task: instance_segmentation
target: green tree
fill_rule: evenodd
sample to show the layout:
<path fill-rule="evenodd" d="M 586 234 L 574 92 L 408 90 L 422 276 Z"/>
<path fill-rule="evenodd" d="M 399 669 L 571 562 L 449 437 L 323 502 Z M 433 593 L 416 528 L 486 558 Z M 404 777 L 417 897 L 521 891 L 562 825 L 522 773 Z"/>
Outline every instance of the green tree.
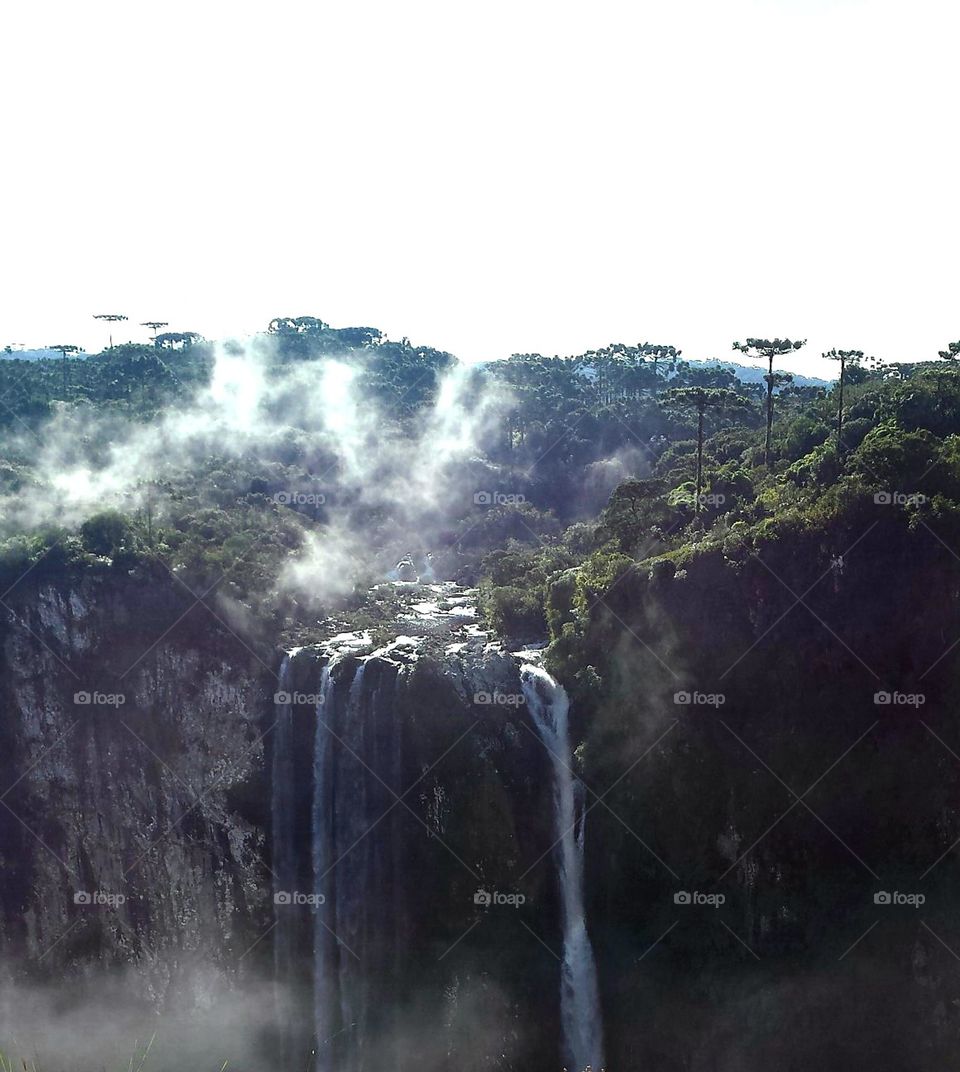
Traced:
<path fill-rule="evenodd" d="M 62 382 L 63 396 L 66 400 L 67 392 L 67 363 L 66 359 L 68 353 L 72 354 L 80 352 L 80 348 L 72 344 L 55 344 L 49 348 L 61 352 Z"/>
<path fill-rule="evenodd" d="M 658 364 L 662 360 L 666 360 L 675 368 L 677 360 L 682 352 L 671 345 L 659 344 L 652 344 L 644 342 L 636 348 L 639 353 L 652 362 L 653 370 L 652 386 L 654 395 L 656 397 L 659 380 Z"/>
<path fill-rule="evenodd" d="M 301 316 L 299 317 L 278 317 L 271 320 L 268 326 L 269 334 L 292 335 L 319 335 L 330 327 L 327 323 L 318 318 L 310 316 Z"/>
<path fill-rule="evenodd" d="M 126 315 L 113 313 L 114 314 L 94 314 L 94 319 L 101 320 L 111 324 L 127 321 L 128 317 Z M 113 349 L 112 334 L 112 328 L 109 337 L 109 349 Z"/>
<path fill-rule="evenodd" d="M 665 489 L 665 481 L 658 479 L 636 479 L 623 482 L 615 488 L 601 516 L 596 532 L 597 538 L 602 542 L 615 540 L 621 552 L 630 554 L 650 526 L 651 514 L 650 506 L 659 501 Z"/>
<path fill-rule="evenodd" d="M 137 540 L 130 520 L 121 512 L 112 509 L 99 512 L 88 519 L 80 527 L 80 536 L 84 550 L 90 553 L 103 556 L 115 557 L 118 552 L 135 550 Z"/>
<path fill-rule="evenodd" d="M 806 340 L 770 339 L 747 338 L 744 343 L 734 342 L 733 349 L 741 352 L 750 359 L 767 361 L 768 369 L 765 377 L 766 385 L 766 425 L 765 448 L 765 465 L 769 469 L 771 465 L 771 448 L 773 413 L 773 397 L 775 385 L 773 363 L 775 359 L 800 348 L 805 344 Z"/>
<path fill-rule="evenodd" d="M 200 333 L 188 331 L 186 332 L 176 332 L 162 333 L 155 336 L 154 343 L 157 348 L 166 349 L 186 348 L 193 345 L 201 339 Z"/>
<path fill-rule="evenodd" d="M 939 352 L 939 357 L 944 360 L 954 363 L 960 358 L 960 341 L 956 341 L 948 344 L 947 349 Z"/>
<path fill-rule="evenodd" d="M 726 388 L 689 387 L 670 390 L 662 397 L 667 408 L 693 409 L 697 415 L 696 491 L 695 509 L 698 513 L 701 508 L 705 412 L 709 409 L 718 409 L 722 408 L 744 410 L 750 407 L 744 396 Z"/>
<path fill-rule="evenodd" d="M 866 364 L 876 368 L 880 363 L 878 358 L 865 355 L 863 351 L 855 350 L 839 350 L 835 348 L 822 355 L 824 359 L 840 362 L 840 371 L 838 381 L 838 406 L 836 422 L 836 437 L 838 458 L 842 458 L 844 448 L 842 438 L 844 415 L 844 391 L 847 368 L 860 367 Z"/>
<path fill-rule="evenodd" d="M 162 322 L 153 320 L 155 321 L 141 322 L 140 326 L 144 326 L 149 328 L 155 333 L 150 337 L 151 341 L 155 341 L 157 332 L 159 332 L 160 328 L 169 326 L 169 322 Z"/>

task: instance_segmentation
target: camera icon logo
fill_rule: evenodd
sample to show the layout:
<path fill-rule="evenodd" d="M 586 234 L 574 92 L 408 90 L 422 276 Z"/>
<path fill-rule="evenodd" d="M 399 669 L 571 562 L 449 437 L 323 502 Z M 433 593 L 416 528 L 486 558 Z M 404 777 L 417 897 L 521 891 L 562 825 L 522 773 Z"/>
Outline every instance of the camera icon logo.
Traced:
<path fill-rule="evenodd" d="M 874 503 L 880 505 L 890 505 L 894 499 L 890 492 L 878 492 L 874 494 Z"/>
<path fill-rule="evenodd" d="M 289 504 L 291 500 L 291 494 L 286 491 L 277 491 L 273 497 L 274 501 L 278 504 Z"/>
<path fill-rule="evenodd" d="M 73 898 L 74 905 L 90 905 L 92 902 L 92 898 L 90 893 L 85 891 L 75 891 Z"/>
<path fill-rule="evenodd" d="M 874 694 L 874 703 L 877 705 L 887 705 L 891 704 L 892 698 L 892 694 L 885 691 L 879 691 Z"/>
<path fill-rule="evenodd" d="M 690 704 L 691 700 L 691 694 L 686 691 L 679 691 L 674 694 L 674 703 L 680 705 Z"/>
<path fill-rule="evenodd" d="M 687 905 L 691 904 L 691 894 L 686 891 L 675 891 L 673 899 L 675 904 L 680 905 Z"/>
<path fill-rule="evenodd" d="M 475 505 L 490 505 L 492 502 L 492 494 L 487 491 L 479 491 L 474 494 L 473 498 Z"/>
<path fill-rule="evenodd" d="M 279 891 L 274 894 L 274 904 L 280 906 L 290 905 L 292 902 L 292 898 L 290 893 L 285 891 Z"/>
<path fill-rule="evenodd" d="M 485 890 L 480 889 L 475 892 L 473 900 L 475 905 L 486 907 L 490 906 L 492 902 L 492 894 Z"/>
<path fill-rule="evenodd" d="M 290 693 L 284 691 L 280 691 L 274 694 L 274 703 L 277 705 L 283 705 L 291 703 L 292 698 Z"/>
<path fill-rule="evenodd" d="M 81 691 L 74 694 L 74 703 L 80 705 L 89 705 L 91 702 L 91 694 L 86 691 Z"/>
<path fill-rule="evenodd" d="M 879 891 L 874 894 L 874 903 L 877 905 L 890 905 L 892 900 L 890 892 L 884 891 Z"/>

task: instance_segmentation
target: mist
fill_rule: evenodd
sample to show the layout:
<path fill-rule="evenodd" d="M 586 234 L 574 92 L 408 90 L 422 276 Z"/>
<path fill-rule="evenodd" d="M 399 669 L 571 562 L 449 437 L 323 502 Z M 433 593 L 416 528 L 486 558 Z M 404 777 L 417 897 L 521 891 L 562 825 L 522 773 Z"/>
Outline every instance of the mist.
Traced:
<path fill-rule="evenodd" d="M 8 982 L 0 987 L 0 1029 L 7 1061 L 44 1072 L 88 1072 L 102 1068 L 149 1068 L 158 1072 L 170 1072 L 187 1067 L 216 1071 L 224 1067 L 236 1069 L 259 1067 L 270 1055 L 270 1033 L 284 995 L 270 981 L 249 979 L 230 984 L 211 967 L 197 966 L 179 973 L 164 1011 L 135 996 L 143 983 L 132 969 L 110 972 L 86 973 L 45 985 Z"/>
<path fill-rule="evenodd" d="M 175 518 L 178 507 L 170 488 L 218 462 L 198 505 L 213 505 L 247 493 L 242 472 L 256 473 L 269 488 L 278 510 L 294 509 L 316 521 L 281 574 L 281 585 L 303 595 L 334 597 L 347 593 L 357 577 L 380 577 L 404 554 L 424 557 L 441 527 L 463 514 L 474 492 L 464 468 L 478 455 L 509 400 L 508 392 L 470 368 L 456 363 L 439 377 L 434 397 L 413 416 L 404 418 L 370 394 L 361 359 L 335 355 L 295 362 L 280 362 L 273 342 L 264 337 L 213 344 L 210 380 L 183 403 L 166 407 L 147 423 L 83 403 L 56 403 L 53 415 L 33 433 L 21 430 L 10 442 L 9 457 L 30 462 L 24 485 L 0 496 L 0 529 L 5 536 L 52 526 L 74 528 L 98 512 L 113 508 L 129 512 L 150 508 L 161 523 Z"/>

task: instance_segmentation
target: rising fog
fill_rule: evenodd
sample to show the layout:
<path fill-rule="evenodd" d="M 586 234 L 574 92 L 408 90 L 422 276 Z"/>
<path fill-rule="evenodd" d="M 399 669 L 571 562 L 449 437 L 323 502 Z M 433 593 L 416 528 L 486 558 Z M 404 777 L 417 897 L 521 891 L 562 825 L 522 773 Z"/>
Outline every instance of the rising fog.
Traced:
<path fill-rule="evenodd" d="M 110 507 L 132 512 L 149 506 L 161 524 L 177 515 L 169 488 L 217 458 L 221 476 L 207 492 L 238 497 L 250 489 L 231 467 L 260 475 L 279 509 L 303 509 L 317 521 L 284 572 L 281 583 L 303 592 L 333 594 L 348 590 L 351 579 L 369 568 L 381 575 L 402 554 L 423 558 L 440 527 L 464 513 L 475 490 L 465 466 L 476 465 L 485 438 L 493 434 L 507 397 L 505 391 L 466 366 L 455 364 L 443 374 L 432 400 L 401 425 L 392 407 L 376 400 L 364 378 L 363 362 L 344 355 L 292 362 L 279 361 L 270 338 L 212 344 L 213 366 L 209 382 L 147 422 L 79 403 L 55 403 L 55 414 L 32 434 L 25 426 L 10 442 L 8 456 L 25 461 L 28 477 L 22 488 L 0 495 L 0 525 L 4 536 L 45 526 L 74 526 Z"/>

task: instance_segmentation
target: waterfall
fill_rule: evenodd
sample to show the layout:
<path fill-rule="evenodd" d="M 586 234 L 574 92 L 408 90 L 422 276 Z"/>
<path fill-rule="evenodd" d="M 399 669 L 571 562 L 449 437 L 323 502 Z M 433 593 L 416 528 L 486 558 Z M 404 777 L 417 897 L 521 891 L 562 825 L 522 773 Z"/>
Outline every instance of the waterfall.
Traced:
<path fill-rule="evenodd" d="M 417 903 L 419 877 L 411 872 L 410 851 L 423 867 L 418 836 L 395 798 L 416 769 L 424 769 L 447 728 L 443 708 L 408 738 L 404 731 L 423 697 L 407 680 L 420 652 L 415 642 L 402 638 L 369 654 L 323 648 L 298 661 L 288 655 L 281 669 L 281 692 L 292 693 L 293 705 L 278 697 L 273 797 L 275 890 L 297 894 L 291 909 L 277 913 L 276 962 L 278 979 L 293 994 L 294 1014 L 287 1014 L 283 1067 L 309 1067 L 310 1072 L 378 1072 L 380 1068 L 414 1069 L 432 1045 L 421 1038 L 422 1001 L 411 965 L 419 950 Z M 584 921 L 583 890 L 583 802 L 576 793 L 580 784 L 565 766 L 570 760 L 566 696 L 558 684 L 536 668 L 523 666 L 523 688 L 535 727 L 552 758 L 552 769 L 543 764 L 554 798 L 553 834 L 562 914 L 563 953 L 560 998 L 564 1058 L 571 1072 L 600 1067 L 602 1044 L 596 971 Z M 293 692 L 293 683 L 302 688 L 313 673 L 313 725 L 303 693 Z M 505 656 L 494 668 L 506 676 L 516 674 L 516 662 Z M 517 754 L 515 778 L 526 778 L 529 764 Z M 460 667 L 460 654 L 450 655 L 448 665 Z M 427 668 L 440 682 L 442 670 Z M 304 1053 L 312 1038 L 312 1061 Z M 465 770 L 474 760 L 464 757 Z"/>
<path fill-rule="evenodd" d="M 560 1004 L 566 1066 L 579 1072 L 588 1067 L 598 1071 L 603 1063 L 602 1028 L 596 968 L 592 948 L 586 927 L 583 896 L 584 842 L 585 817 L 583 796 L 572 770 L 568 726 L 569 701 L 565 690 L 548 674 L 538 667 L 525 663 L 520 674 L 527 706 L 541 739 L 551 756 L 554 787 L 554 818 L 563 941 Z"/>
<path fill-rule="evenodd" d="M 364 751 L 364 725 L 362 709 L 365 663 L 359 662 L 351 682 L 345 708 L 341 711 L 337 685 L 332 676 L 335 656 L 321 672 L 314 749 L 312 852 L 314 892 L 318 896 L 314 932 L 314 1026 L 317 1049 L 313 1072 L 353 1072 L 362 1066 L 368 1016 L 367 989 L 356 950 L 364 946 L 367 906 L 370 890 L 367 839 L 363 838 L 369 823 L 366 790 L 367 771 L 357 759 Z"/>
<path fill-rule="evenodd" d="M 294 805 L 293 724 L 293 707 L 291 701 L 291 662 L 296 650 L 284 655 L 279 674 L 277 717 L 273 745 L 271 814 L 272 824 L 272 865 L 275 925 L 277 930 L 274 946 L 275 970 L 279 1022 L 286 1025 L 288 1018 L 284 985 L 291 978 L 294 952 L 291 914 L 278 907 L 277 895 L 293 890 L 295 884 Z M 283 1032 L 283 1046 L 287 1044 L 286 1031 Z"/>
<path fill-rule="evenodd" d="M 339 861 L 332 876 L 335 902 L 335 928 L 337 936 L 339 1008 L 343 1032 L 341 1058 L 337 1072 L 355 1072 L 362 1067 L 367 1024 L 366 980 L 356 958 L 366 954 L 366 916 L 369 898 L 374 895 L 370 873 L 371 838 L 365 837 L 369 823 L 367 793 L 369 774 L 356 758 L 348 753 L 339 767 L 334 799 L 329 803 L 335 822 L 333 846 Z M 339 731 L 343 745 L 338 746 L 342 752 L 348 749 L 361 758 L 366 752 L 366 726 L 363 708 L 365 663 L 360 661 L 354 674 Z"/>
<path fill-rule="evenodd" d="M 335 691 L 331 661 L 322 669 L 317 705 L 314 745 L 314 763 L 311 850 L 315 893 L 325 900 L 315 908 L 314 941 L 314 1020 L 316 1051 L 314 1072 L 334 1072 L 337 1066 L 334 1040 L 338 1033 L 338 1017 L 335 1010 L 337 991 L 333 971 L 336 958 L 336 950 L 331 933 L 324 925 L 325 915 L 334 910 L 329 894 L 328 872 L 333 864 L 332 821 L 331 811 L 333 796 L 330 785 L 332 732 Z"/>

